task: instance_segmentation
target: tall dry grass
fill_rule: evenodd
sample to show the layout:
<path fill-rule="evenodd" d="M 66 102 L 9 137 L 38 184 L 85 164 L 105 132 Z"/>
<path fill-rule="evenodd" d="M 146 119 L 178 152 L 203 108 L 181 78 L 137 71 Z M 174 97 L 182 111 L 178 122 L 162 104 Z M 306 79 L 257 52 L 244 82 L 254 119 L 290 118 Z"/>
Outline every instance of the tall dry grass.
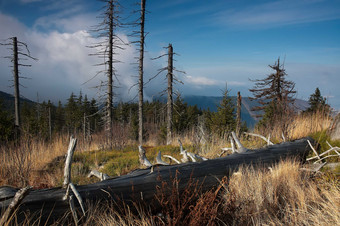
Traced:
<path fill-rule="evenodd" d="M 317 111 L 317 112 L 310 114 L 300 114 L 294 117 L 294 119 L 288 128 L 288 130 L 289 138 L 293 139 L 297 139 L 303 137 L 305 137 L 311 134 L 329 129 L 333 121 L 333 119 L 329 114 L 325 114 L 325 112 L 323 111 Z"/>
<path fill-rule="evenodd" d="M 46 141 L 38 138 L 22 137 L 19 143 L 0 146 L 0 186 L 5 185 L 10 185 L 20 187 L 31 185 L 37 187 L 56 186 L 58 182 L 62 177 L 62 173 L 61 169 L 57 169 L 47 172 L 46 166 L 54 162 L 60 157 L 61 161 L 67 152 L 70 137 L 66 135 L 59 135 L 61 136 L 56 136 L 50 141 Z M 100 145 L 96 142 L 91 142 L 78 139 L 77 150 L 78 151 L 96 150 Z"/>
<path fill-rule="evenodd" d="M 339 225 L 340 219 L 340 180 L 328 180 L 326 176 L 317 177 L 300 170 L 300 165 L 293 161 L 282 161 L 269 169 L 265 168 L 255 169 L 251 167 L 244 166 L 232 175 L 221 182 L 221 186 L 205 193 L 200 193 L 198 185 L 192 182 L 184 193 L 176 193 L 176 180 L 165 188 L 174 190 L 171 194 L 163 197 L 161 192 L 157 195 L 161 209 L 153 210 L 151 206 L 146 205 L 142 207 L 136 205 L 131 208 L 125 205 L 119 207 L 110 205 L 95 205 L 88 209 L 87 216 L 82 222 L 83 225 Z"/>
<path fill-rule="evenodd" d="M 340 221 L 340 185 L 339 181 L 326 182 L 325 179 L 311 179 L 311 175 L 303 172 L 298 169 L 302 166 L 294 162 L 286 161 L 274 166 L 271 170 L 263 169 L 258 171 L 248 167 L 243 167 L 231 177 L 225 196 L 225 213 L 227 218 L 228 224 L 247 225 L 338 225 Z"/>
<path fill-rule="evenodd" d="M 289 121 L 285 132 L 287 140 L 291 140 L 300 138 L 305 137 L 313 133 L 321 131 L 326 130 L 331 126 L 333 119 L 329 112 L 325 112 L 322 108 L 320 110 L 313 113 L 307 113 L 293 114 L 286 118 Z M 271 135 L 271 138 L 276 142 L 282 142 L 282 130 L 281 123 L 279 122 L 271 129 L 264 127 L 255 129 L 255 132 L 265 136 Z"/>

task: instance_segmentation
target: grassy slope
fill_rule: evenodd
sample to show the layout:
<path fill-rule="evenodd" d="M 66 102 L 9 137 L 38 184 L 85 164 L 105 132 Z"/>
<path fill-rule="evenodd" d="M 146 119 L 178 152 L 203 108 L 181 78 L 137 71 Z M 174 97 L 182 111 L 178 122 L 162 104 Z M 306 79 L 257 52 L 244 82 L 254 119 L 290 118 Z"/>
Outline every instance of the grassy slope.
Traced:
<path fill-rule="evenodd" d="M 228 184 L 219 188 L 221 190 L 225 189 L 223 197 L 217 196 L 216 190 L 206 194 L 197 194 L 186 210 L 174 209 L 175 204 L 189 198 L 185 196 L 168 197 L 174 200 L 172 205 L 163 202 L 166 217 L 157 217 L 141 209 L 139 215 L 135 215 L 131 212 L 116 212 L 106 209 L 98 213 L 94 213 L 100 208 L 94 208 L 92 217 L 88 218 L 89 225 L 94 222 L 111 225 L 117 221 L 124 224 L 148 225 L 154 223 L 162 223 L 171 224 L 177 221 L 191 223 L 199 220 L 207 223 L 223 221 L 228 224 L 254 224 L 258 225 L 267 224 L 301 224 L 322 225 L 328 222 L 339 222 L 339 212 L 334 210 L 339 209 L 339 178 L 327 173 L 316 179 L 299 172 L 299 166 L 294 163 L 285 162 L 273 167 L 273 173 L 266 169 L 255 171 L 246 167 L 230 178 Z M 45 143 L 38 140 L 27 140 L 18 147 L 2 147 L 0 157 L 0 185 L 6 184 L 21 187 L 27 184 L 40 188 L 60 185 L 62 181 L 62 172 L 69 139 L 65 137 L 59 137 L 50 143 Z M 90 145 L 79 140 L 72 167 L 72 174 L 73 182 L 82 184 L 96 181 L 98 179 L 88 179 L 86 176 L 90 169 L 96 168 L 112 176 L 124 174 L 139 167 L 137 145 L 133 144 L 112 150 L 99 150 L 101 140 L 94 138 Z M 320 144 L 318 151 L 323 152 L 329 148 L 326 143 L 328 139 L 325 128 L 330 125 L 330 119 L 315 115 L 310 118 L 299 116 L 294 119 L 290 132 L 290 136 L 295 139 L 303 136 L 312 135 Z M 156 146 L 146 146 L 148 159 L 152 162 L 160 150 L 164 154 L 169 154 L 180 159 L 178 146 Z M 222 147 L 227 146 L 228 141 L 216 138 L 209 144 L 200 147 L 209 158 L 216 157 Z M 263 145 L 263 141 L 256 138 L 242 140 L 246 147 L 257 147 Z M 190 138 L 183 138 L 184 145 L 187 150 L 193 152 L 197 144 L 190 143 Z M 331 145 L 340 147 L 340 141 L 332 141 Z M 273 141 L 280 142 L 280 137 L 273 137 Z M 181 215 L 183 211 L 187 213 L 187 218 Z M 199 217 L 193 210 L 202 214 Z M 331 161 L 340 161 L 337 157 Z M 176 211 L 177 215 L 173 215 Z"/>

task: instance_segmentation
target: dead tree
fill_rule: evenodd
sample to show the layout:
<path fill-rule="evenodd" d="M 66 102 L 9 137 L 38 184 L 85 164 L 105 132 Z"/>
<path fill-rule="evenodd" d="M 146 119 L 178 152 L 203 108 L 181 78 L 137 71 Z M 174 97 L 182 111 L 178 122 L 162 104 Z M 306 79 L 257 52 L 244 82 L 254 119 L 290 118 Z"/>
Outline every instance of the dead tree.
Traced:
<path fill-rule="evenodd" d="M 99 25 L 95 26 L 91 31 L 96 38 L 104 38 L 105 40 L 87 47 L 95 49 L 98 51 L 90 56 L 96 56 L 105 60 L 103 63 L 96 64 L 95 66 L 104 66 L 106 69 L 98 71 L 93 78 L 103 73 L 107 76 L 107 82 L 100 84 L 97 88 L 101 89 L 103 85 L 106 86 L 106 90 L 105 94 L 106 98 L 105 117 L 105 127 L 106 133 L 110 146 L 112 146 L 113 122 L 113 98 L 114 94 L 113 90 L 114 86 L 114 80 L 117 76 L 114 64 L 121 62 L 115 58 L 114 60 L 114 55 L 117 55 L 117 49 L 123 49 L 122 46 L 125 43 L 116 35 L 116 31 L 121 25 L 119 14 L 119 8 L 120 6 L 117 0 L 100 0 L 106 4 L 103 8 L 103 13 L 98 17 L 102 19 L 102 21 Z"/>
<path fill-rule="evenodd" d="M 0 43 L 0 45 L 6 46 L 10 46 L 8 49 L 12 51 L 12 56 L 8 56 L 4 57 L 10 59 L 13 64 L 13 80 L 15 104 L 15 131 L 16 137 L 19 137 L 21 123 L 20 116 L 20 93 L 19 89 L 20 85 L 19 79 L 22 78 L 27 78 L 25 77 L 20 77 L 19 66 L 30 67 L 32 66 L 29 64 L 23 64 L 18 61 L 21 60 L 31 59 L 36 61 L 37 59 L 31 56 L 30 52 L 26 43 L 17 40 L 17 37 L 13 37 L 8 39 L 3 43 Z M 20 58 L 20 56 L 22 57 L 24 58 Z M 12 42 L 9 41 L 11 40 Z"/>
<path fill-rule="evenodd" d="M 237 105 L 236 122 L 236 136 L 238 137 L 240 136 L 241 126 L 241 106 L 242 98 L 240 94 L 240 92 L 238 92 L 237 97 Z"/>
<path fill-rule="evenodd" d="M 167 79 L 168 81 L 167 86 L 168 84 L 167 92 L 168 96 L 167 97 L 167 142 L 168 146 L 171 142 L 172 136 L 172 125 L 173 105 L 173 48 L 171 44 L 169 44 L 168 49 L 168 68 Z"/>
<path fill-rule="evenodd" d="M 138 108 L 138 118 L 139 122 L 138 135 L 139 145 L 143 145 L 143 91 L 144 85 L 143 78 L 144 68 L 143 70 L 144 64 L 144 53 L 145 37 L 144 33 L 145 17 L 145 8 L 146 0 L 141 0 L 141 9 L 140 14 L 141 12 L 140 21 L 140 29 L 139 54 L 140 52 L 139 59 L 139 80 L 138 82 L 139 86 L 138 93 L 139 97 Z"/>
<path fill-rule="evenodd" d="M 178 79 L 177 76 L 174 75 L 174 71 L 182 73 L 186 73 L 185 72 L 177 70 L 174 66 L 173 64 L 174 58 L 173 58 L 176 53 L 173 52 L 173 48 L 172 44 L 169 44 L 168 47 L 164 47 L 168 50 L 168 53 L 162 55 L 155 58 L 153 58 L 153 60 L 161 58 L 165 56 L 168 56 L 168 66 L 163 68 L 159 69 L 157 74 L 148 81 L 149 82 L 160 74 L 165 71 L 167 71 L 167 76 L 166 74 L 167 80 L 167 90 L 166 88 L 167 96 L 167 114 L 166 118 L 167 124 L 167 139 L 166 143 L 170 145 L 172 138 L 172 127 L 173 121 L 172 123 L 173 113 L 173 86 L 174 80 L 178 82 L 183 84 L 183 82 Z"/>

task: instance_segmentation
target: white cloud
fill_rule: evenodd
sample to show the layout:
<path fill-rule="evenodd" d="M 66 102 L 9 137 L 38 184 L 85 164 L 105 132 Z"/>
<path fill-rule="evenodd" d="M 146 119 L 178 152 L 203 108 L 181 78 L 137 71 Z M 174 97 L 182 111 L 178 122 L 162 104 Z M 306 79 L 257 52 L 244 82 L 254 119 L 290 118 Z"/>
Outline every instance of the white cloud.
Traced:
<path fill-rule="evenodd" d="M 81 30 L 88 30 L 94 25 L 98 24 L 95 13 L 78 14 L 81 10 L 81 6 L 76 6 L 58 13 L 38 18 L 35 22 L 34 27 L 37 30 L 56 30 L 64 32 L 75 32 Z"/>
<path fill-rule="evenodd" d="M 82 30 L 61 33 L 56 31 L 45 33 L 40 32 L 36 30 L 31 30 L 20 23 L 12 17 L 0 14 L 1 23 L 6 23 L 4 31 L 0 35 L 0 39 L 17 35 L 18 39 L 27 43 L 33 56 L 39 59 L 37 62 L 31 62 L 32 67 L 28 68 L 20 68 L 22 75 L 31 78 L 31 80 L 22 80 L 22 84 L 29 88 L 23 89 L 21 93 L 26 97 L 35 100 L 37 93 L 46 99 L 50 99 L 54 101 L 67 99 L 72 92 L 78 93 L 80 90 L 92 97 L 95 96 L 98 90 L 89 88 L 99 84 L 107 79 L 104 74 L 100 75 L 85 85 L 81 85 L 94 76 L 100 70 L 104 68 L 92 66 L 105 60 L 89 56 L 95 50 L 85 47 L 97 42 L 98 40 L 90 36 L 86 31 Z M 138 73 L 131 64 L 137 60 L 134 59 L 136 51 L 135 46 L 125 46 L 125 50 L 121 50 L 117 51 L 117 58 L 124 63 L 116 64 L 116 68 L 119 81 L 114 82 L 119 88 L 114 91 L 123 99 L 130 100 L 135 94 L 135 90 L 128 92 L 130 86 L 136 82 L 136 78 L 131 76 Z M 8 81 L 12 77 L 11 69 L 7 66 L 11 63 L 5 59 L 1 59 L 0 64 L 1 71 L 0 82 L 0 89 L 12 93 L 9 87 L 12 84 Z M 129 39 L 124 34 L 120 34 L 121 39 L 125 40 Z M 1 56 L 6 53 L 5 48 L 1 50 Z M 149 70 L 150 66 L 146 66 L 145 70 Z"/>
<path fill-rule="evenodd" d="M 204 86 L 208 86 L 217 85 L 219 82 L 213 79 L 211 79 L 204 77 L 196 77 L 188 75 L 187 77 L 186 75 L 186 81 L 191 84 L 195 85 L 199 85 L 199 86 L 203 85 Z"/>

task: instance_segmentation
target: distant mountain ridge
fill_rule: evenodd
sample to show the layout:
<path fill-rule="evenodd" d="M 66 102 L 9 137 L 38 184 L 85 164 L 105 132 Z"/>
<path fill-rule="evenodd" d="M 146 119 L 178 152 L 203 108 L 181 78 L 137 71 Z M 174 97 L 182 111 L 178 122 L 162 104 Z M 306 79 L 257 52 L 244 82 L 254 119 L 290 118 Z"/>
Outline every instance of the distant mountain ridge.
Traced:
<path fill-rule="evenodd" d="M 5 92 L 0 91 L 0 101 L 2 104 L 2 108 L 7 111 L 11 113 L 14 113 L 14 96 Z M 24 103 L 31 105 L 35 104 L 35 102 L 30 100 L 26 98 L 21 97 L 20 100 L 21 106 Z"/>
<path fill-rule="evenodd" d="M 221 96 L 203 96 L 189 95 L 183 97 L 183 100 L 190 105 L 196 105 L 199 109 L 204 110 L 208 110 L 216 112 L 217 111 L 217 107 L 221 101 L 223 97 Z M 241 120 L 246 122 L 248 127 L 254 127 L 254 125 L 258 122 L 259 118 L 256 118 L 256 113 L 250 110 L 254 107 L 259 106 L 260 106 L 259 102 L 255 100 L 252 100 L 248 97 L 242 97 L 241 112 Z M 296 99 L 294 103 L 294 105 L 297 111 L 302 111 L 306 110 L 309 106 L 308 102 L 303 100 L 297 99 Z M 236 107 L 237 98 L 236 96 L 231 96 L 232 100 Z"/>

